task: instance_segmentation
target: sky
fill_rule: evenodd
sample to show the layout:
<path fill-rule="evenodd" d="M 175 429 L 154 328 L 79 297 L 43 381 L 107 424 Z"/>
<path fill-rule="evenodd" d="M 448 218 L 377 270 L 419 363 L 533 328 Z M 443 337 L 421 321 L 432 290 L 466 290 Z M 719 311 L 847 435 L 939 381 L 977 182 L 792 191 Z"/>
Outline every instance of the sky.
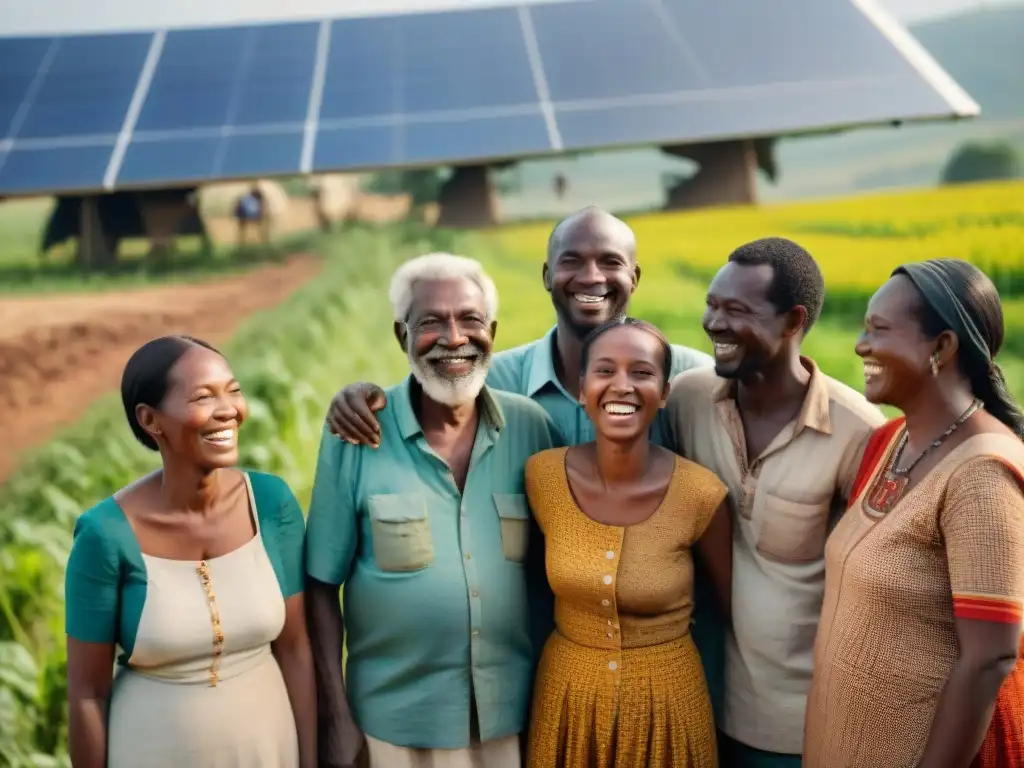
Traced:
<path fill-rule="evenodd" d="M 294 18 L 332 17 L 457 7 L 511 4 L 510 0 L 287 0 L 148 0 L 0 0 L 0 34 L 32 34 L 137 29 L 171 26 L 238 23 L 253 20 L 267 21 Z M 900 20 L 910 22 L 984 6 L 1019 2 L 1023 0 L 878 0 Z M 520 0 L 520 2 L 546 2 L 552 0 Z M 771 2 L 771 0 L 747 0 L 751 2 Z"/>

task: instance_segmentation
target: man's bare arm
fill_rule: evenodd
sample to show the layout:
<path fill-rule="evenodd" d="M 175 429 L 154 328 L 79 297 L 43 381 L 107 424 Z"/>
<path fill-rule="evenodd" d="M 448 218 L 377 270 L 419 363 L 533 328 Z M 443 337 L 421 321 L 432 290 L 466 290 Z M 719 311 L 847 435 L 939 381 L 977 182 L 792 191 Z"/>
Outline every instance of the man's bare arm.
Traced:
<path fill-rule="evenodd" d="M 326 768 L 354 768 L 362 748 L 364 739 L 355 722 L 347 700 L 342 663 L 342 651 L 344 643 L 344 622 L 337 586 L 324 583 L 312 578 L 307 578 L 306 595 L 310 642 L 312 649 L 317 688 L 318 752 L 320 765 Z"/>

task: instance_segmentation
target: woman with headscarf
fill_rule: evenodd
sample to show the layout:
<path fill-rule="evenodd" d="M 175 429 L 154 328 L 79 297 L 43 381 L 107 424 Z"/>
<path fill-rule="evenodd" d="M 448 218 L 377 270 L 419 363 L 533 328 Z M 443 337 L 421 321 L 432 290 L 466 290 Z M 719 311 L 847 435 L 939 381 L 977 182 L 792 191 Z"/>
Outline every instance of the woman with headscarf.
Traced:
<path fill-rule="evenodd" d="M 961 260 L 941 259 L 901 266 L 871 299 L 856 350 L 863 360 L 866 396 L 873 402 L 895 406 L 904 413 L 870 435 L 850 498 L 850 506 L 829 539 L 826 550 L 826 594 L 815 650 L 814 680 L 808 704 L 804 759 L 806 768 L 1006 768 L 1024 766 L 1024 666 L 1019 661 L 1024 580 L 1024 414 L 1010 395 L 995 360 L 1005 333 L 997 288 L 979 269 Z"/>
<path fill-rule="evenodd" d="M 304 522 L 300 508 L 285 482 L 273 475 L 238 470 L 238 430 L 247 415 L 247 402 L 226 360 L 208 344 L 190 337 L 168 336 L 146 343 L 127 362 L 122 381 L 123 406 L 131 431 L 144 446 L 160 454 L 163 466 L 122 489 L 79 516 L 66 573 L 66 608 L 69 746 L 73 768 L 313 768 L 316 764 L 316 691 L 304 609 Z"/>

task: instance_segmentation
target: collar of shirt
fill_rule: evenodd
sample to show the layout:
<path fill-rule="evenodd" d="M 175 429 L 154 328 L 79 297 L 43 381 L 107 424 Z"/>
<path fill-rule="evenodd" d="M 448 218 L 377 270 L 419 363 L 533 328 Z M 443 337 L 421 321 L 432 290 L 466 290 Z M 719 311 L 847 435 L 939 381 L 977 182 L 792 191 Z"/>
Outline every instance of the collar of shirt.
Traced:
<path fill-rule="evenodd" d="M 775 438 L 766 453 L 781 447 L 799 435 L 804 429 L 809 428 L 826 435 L 832 434 L 832 426 L 830 416 L 830 394 L 826 378 L 811 358 L 800 356 L 801 363 L 811 376 L 802 407 L 796 419 Z M 736 400 L 736 381 L 728 379 L 720 379 L 711 396 L 719 409 L 738 410 Z M 734 424 L 733 420 L 726 418 L 725 424 Z"/>
<path fill-rule="evenodd" d="M 423 431 L 413 407 L 413 397 L 423 393 L 412 374 L 409 374 L 401 386 L 397 387 L 390 403 L 398 426 L 404 439 L 408 441 L 422 435 Z M 496 434 L 504 428 L 505 420 L 502 408 L 485 383 L 476 401 L 481 415 L 481 425 Z"/>
<path fill-rule="evenodd" d="M 573 403 L 578 402 L 565 389 L 559 381 L 554 366 L 555 343 L 557 326 L 550 329 L 546 334 L 531 345 L 530 355 L 526 363 L 528 367 L 526 378 L 526 390 L 524 394 L 529 397 L 533 397 L 546 386 L 553 386 Z"/>

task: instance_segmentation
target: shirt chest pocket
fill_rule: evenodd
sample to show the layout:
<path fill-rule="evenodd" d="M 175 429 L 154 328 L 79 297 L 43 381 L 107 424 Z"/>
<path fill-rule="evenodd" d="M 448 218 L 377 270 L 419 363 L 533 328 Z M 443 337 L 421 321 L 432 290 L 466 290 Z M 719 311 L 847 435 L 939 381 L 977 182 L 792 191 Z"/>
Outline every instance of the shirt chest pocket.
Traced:
<path fill-rule="evenodd" d="M 404 572 L 420 570 L 428 566 L 434 560 L 434 549 L 425 499 L 422 494 L 378 494 L 367 498 L 367 504 L 370 521 L 374 557 L 380 570 L 390 572 Z"/>
<path fill-rule="evenodd" d="M 493 498 L 499 516 L 500 524 L 502 548 L 504 556 L 507 560 L 517 563 L 524 563 L 528 548 L 530 513 L 526 494 L 504 494 L 494 493 Z"/>
<path fill-rule="evenodd" d="M 801 503 L 770 494 L 765 494 L 761 511 L 761 522 L 756 550 L 767 559 L 785 563 L 804 563 L 817 561 L 823 557 L 828 531 L 831 503 L 831 499 L 827 498 L 817 503 Z"/>

